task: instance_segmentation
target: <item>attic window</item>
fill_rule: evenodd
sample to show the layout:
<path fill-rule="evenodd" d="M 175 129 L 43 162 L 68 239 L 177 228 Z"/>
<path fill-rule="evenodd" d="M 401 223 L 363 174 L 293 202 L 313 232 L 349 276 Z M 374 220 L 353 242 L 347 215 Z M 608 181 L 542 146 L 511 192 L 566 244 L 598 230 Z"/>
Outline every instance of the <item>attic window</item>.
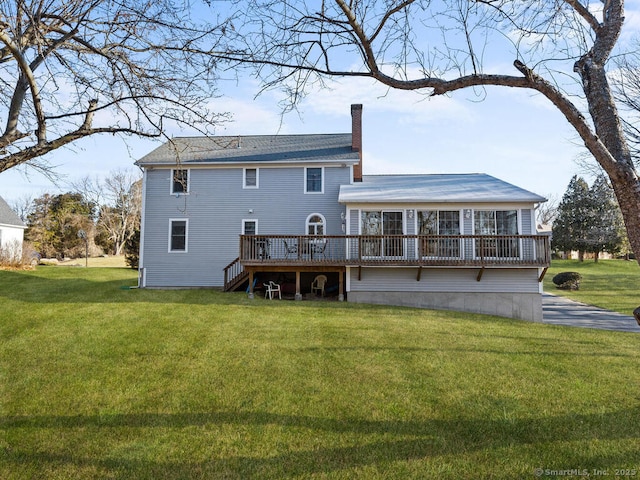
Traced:
<path fill-rule="evenodd" d="M 189 169 L 176 169 L 172 171 L 171 194 L 185 194 L 189 192 Z"/>

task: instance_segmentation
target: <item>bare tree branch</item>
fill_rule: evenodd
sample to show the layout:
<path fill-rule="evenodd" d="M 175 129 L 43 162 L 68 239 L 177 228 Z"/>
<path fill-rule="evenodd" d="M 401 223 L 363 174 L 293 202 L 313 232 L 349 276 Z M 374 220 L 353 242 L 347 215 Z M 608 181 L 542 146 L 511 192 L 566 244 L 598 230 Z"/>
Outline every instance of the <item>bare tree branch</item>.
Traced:
<path fill-rule="evenodd" d="M 0 3 L 0 118 L 6 117 L 6 123 L 0 131 L 0 172 L 18 165 L 27 165 L 38 159 L 40 166 L 45 164 L 44 155 L 84 137 L 104 133 L 153 137 L 161 135 L 168 122 L 182 124 L 207 134 L 226 116 L 211 112 L 207 107 L 216 93 L 216 62 L 221 61 L 210 54 L 215 50 L 225 50 L 225 32 L 232 31 L 233 14 L 219 9 L 219 5 L 177 0 L 64 0 L 15 0 Z M 194 6 L 198 7 L 197 14 L 191 14 Z"/>

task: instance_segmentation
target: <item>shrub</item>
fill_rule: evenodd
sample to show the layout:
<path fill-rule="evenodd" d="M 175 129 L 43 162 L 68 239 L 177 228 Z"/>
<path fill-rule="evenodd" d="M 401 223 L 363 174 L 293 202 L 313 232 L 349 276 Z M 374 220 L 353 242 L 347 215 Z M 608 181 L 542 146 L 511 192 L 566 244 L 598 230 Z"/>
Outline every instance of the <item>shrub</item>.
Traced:
<path fill-rule="evenodd" d="M 22 243 L 17 241 L 8 242 L 3 245 L 0 245 L 0 266 L 7 267 L 17 267 L 21 266 L 22 262 Z"/>
<path fill-rule="evenodd" d="M 562 272 L 553 277 L 552 281 L 556 285 L 558 289 L 574 290 L 578 290 L 582 276 L 577 272 Z"/>

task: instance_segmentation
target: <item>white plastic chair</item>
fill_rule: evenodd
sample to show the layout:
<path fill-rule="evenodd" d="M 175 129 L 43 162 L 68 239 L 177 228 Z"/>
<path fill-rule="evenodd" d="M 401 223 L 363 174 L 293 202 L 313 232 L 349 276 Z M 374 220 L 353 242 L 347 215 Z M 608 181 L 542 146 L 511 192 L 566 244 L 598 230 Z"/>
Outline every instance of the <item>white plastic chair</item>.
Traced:
<path fill-rule="evenodd" d="M 277 293 L 279 299 L 281 299 L 281 289 L 280 285 L 272 281 L 270 281 L 265 285 L 266 287 L 266 296 L 270 299 L 272 300 L 275 293 Z"/>
<path fill-rule="evenodd" d="M 327 277 L 324 275 L 319 275 L 317 276 L 316 276 L 312 283 L 311 287 L 312 293 L 315 293 L 316 291 L 320 291 L 322 296 L 326 295 L 325 294 L 325 285 L 327 281 Z"/>

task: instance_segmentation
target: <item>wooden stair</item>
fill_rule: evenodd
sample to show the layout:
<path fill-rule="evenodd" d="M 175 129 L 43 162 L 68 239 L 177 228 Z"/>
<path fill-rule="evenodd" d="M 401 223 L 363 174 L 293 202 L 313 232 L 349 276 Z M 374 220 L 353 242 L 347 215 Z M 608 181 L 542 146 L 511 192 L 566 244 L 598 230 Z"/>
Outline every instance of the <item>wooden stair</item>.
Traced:
<path fill-rule="evenodd" d="M 240 286 L 249 279 L 249 273 L 245 271 L 238 257 L 234 260 L 228 265 L 224 269 L 224 291 L 227 292 L 236 290 Z"/>

